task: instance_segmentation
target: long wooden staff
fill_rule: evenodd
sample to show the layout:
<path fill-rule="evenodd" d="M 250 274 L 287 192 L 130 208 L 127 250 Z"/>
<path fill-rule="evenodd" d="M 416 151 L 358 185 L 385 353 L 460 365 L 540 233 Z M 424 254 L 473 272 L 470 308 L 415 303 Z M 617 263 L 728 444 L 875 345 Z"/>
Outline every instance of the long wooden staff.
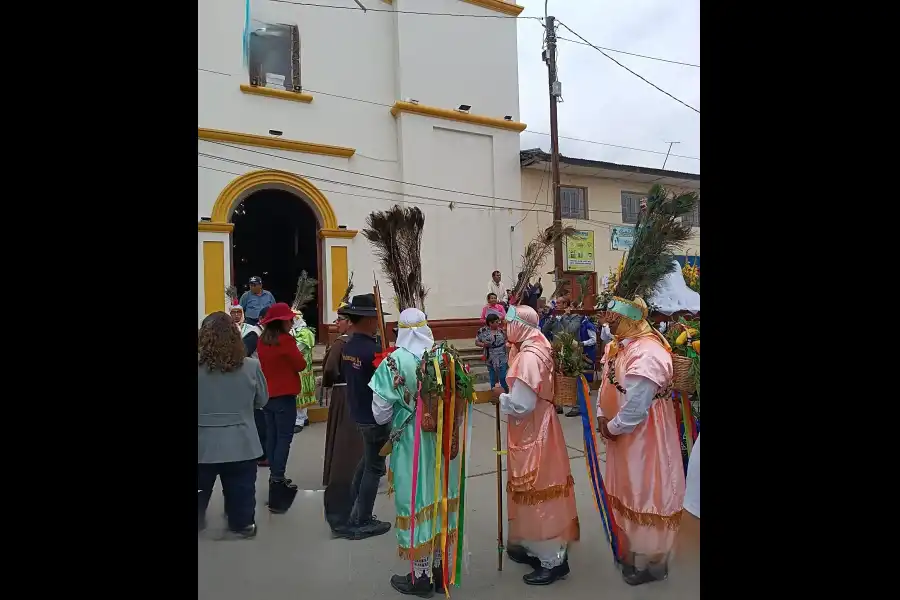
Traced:
<path fill-rule="evenodd" d="M 496 427 L 496 448 L 497 486 L 497 517 L 498 535 L 497 539 L 498 543 L 498 571 L 502 571 L 503 565 L 503 553 L 504 549 L 503 540 L 503 521 L 502 498 L 503 493 L 502 476 L 502 454 L 500 410 L 499 402 L 495 405 Z"/>

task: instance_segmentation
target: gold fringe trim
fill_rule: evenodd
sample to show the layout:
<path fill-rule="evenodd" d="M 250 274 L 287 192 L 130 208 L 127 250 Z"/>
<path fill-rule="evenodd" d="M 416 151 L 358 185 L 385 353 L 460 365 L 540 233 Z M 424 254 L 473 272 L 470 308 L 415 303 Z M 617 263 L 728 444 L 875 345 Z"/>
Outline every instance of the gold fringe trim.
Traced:
<path fill-rule="evenodd" d="M 415 518 L 416 524 L 431 520 L 438 514 L 439 503 L 435 503 L 425 507 L 416 513 Z M 408 530 L 410 527 L 410 516 L 396 516 L 394 527 L 401 530 Z M 459 498 L 450 498 L 448 501 L 448 513 L 454 513 L 459 511 Z"/>
<path fill-rule="evenodd" d="M 574 477 L 570 474 L 567 479 L 566 483 L 549 487 L 541 490 L 517 491 L 513 489 L 510 481 L 507 485 L 507 491 L 514 503 L 522 505 L 536 505 L 562 497 L 568 497 L 572 494 L 574 487 Z"/>
<path fill-rule="evenodd" d="M 537 477 L 537 469 L 518 477 L 508 476 L 507 490 L 510 491 L 510 487 L 514 491 L 527 491 L 527 488 L 533 484 Z"/>
<path fill-rule="evenodd" d="M 621 500 L 614 496 L 608 494 L 609 506 L 627 520 L 642 526 L 651 527 L 658 529 L 678 530 L 680 524 L 682 513 L 682 509 L 670 516 L 665 516 L 652 513 L 644 513 L 636 511 L 626 506 Z"/>
<path fill-rule="evenodd" d="M 432 555 L 437 546 L 439 547 L 441 534 L 439 532 L 437 535 L 416 547 L 410 548 L 398 547 L 398 556 L 403 560 L 418 560 Z M 458 530 L 454 529 L 448 532 L 448 545 L 451 547 L 456 545 L 458 540 Z"/>

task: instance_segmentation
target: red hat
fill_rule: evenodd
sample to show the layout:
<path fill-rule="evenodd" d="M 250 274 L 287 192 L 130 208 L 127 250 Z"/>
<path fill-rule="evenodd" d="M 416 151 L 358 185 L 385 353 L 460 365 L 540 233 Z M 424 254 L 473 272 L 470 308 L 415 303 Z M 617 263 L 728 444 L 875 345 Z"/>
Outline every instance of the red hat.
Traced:
<path fill-rule="evenodd" d="M 293 321 L 295 314 L 289 305 L 285 303 L 276 303 L 271 306 L 265 316 L 259 323 L 264 325 L 270 322 L 278 320 L 287 321 Z"/>

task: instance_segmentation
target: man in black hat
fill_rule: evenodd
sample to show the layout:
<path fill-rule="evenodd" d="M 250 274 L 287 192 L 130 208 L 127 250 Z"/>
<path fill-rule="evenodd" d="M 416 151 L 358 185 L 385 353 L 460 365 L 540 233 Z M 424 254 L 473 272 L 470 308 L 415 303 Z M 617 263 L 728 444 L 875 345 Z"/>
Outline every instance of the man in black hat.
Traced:
<path fill-rule="evenodd" d="M 257 276 L 252 276 L 249 281 L 250 289 L 241 295 L 239 302 L 245 313 L 245 321 L 251 325 L 257 325 L 260 318 L 260 311 L 275 304 L 274 296 L 269 291 L 262 288 L 262 282 L 261 278 Z"/>
<path fill-rule="evenodd" d="M 390 424 L 378 425 L 373 415 L 372 406 L 373 395 L 368 385 L 375 371 L 374 360 L 381 347 L 376 341 L 379 323 L 374 293 L 354 296 L 350 304 L 338 310 L 338 314 L 348 317 L 352 325 L 352 335 L 345 343 L 342 350 L 341 373 L 347 385 L 347 404 L 362 436 L 364 445 L 363 456 L 356 469 L 351 490 L 351 501 L 353 505 L 348 524 L 334 528 L 335 535 L 344 538 L 358 540 L 387 533 L 391 527 L 390 523 L 377 520 L 372 513 L 380 480 L 386 473 L 386 458 L 379 453 L 388 440 L 390 432 Z"/>

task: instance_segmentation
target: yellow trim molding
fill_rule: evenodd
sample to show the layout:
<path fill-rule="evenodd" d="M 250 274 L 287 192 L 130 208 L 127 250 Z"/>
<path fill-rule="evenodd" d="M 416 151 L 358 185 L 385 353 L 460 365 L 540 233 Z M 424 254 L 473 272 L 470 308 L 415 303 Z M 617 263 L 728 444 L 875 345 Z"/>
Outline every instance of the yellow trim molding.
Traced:
<path fill-rule="evenodd" d="M 210 141 L 219 141 L 252 146 L 257 146 L 299 152 L 347 158 L 353 156 L 356 150 L 352 148 L 334 146 L 302 141 L 263 136 L 259 135 L 221 130 L 202 128 L 198 128 L 198 139 Z"/>
<path fill-rule="evenodd" d="M 224 188 L 216 200 L 212 209 L 211 220 L 215 223 L 228 223 L 231 212 L 244 193 L 254 188 L 259 188 L 269 185 L 277 184 L 286 187 L 311 202 L 320 220 L 320 224 L 323 230 L 338 230 L 338 222 L 331 204 L 323 193 L 310 182 L 301 176 L 288 172 L 273 170 L 262 170 L 247 173 L 235 179 Z"/>
<path fill-rule="evenodd" d="M 518 16 L 526 7 L 502 1 L 504 0 L 462 0 L 465 2 L 479 6 L 491 10 L 514 16 Z"/>
<path fill-rule="evenodd" d="M 454 110 L 429 106 L 402 101 L 397 101 L 391 109 L 391 113 L 395 118 L 401 113 L 410 113 L 485 126 L 520 132 L 526 129 L 527 124 L 515 121 L 508 121 L 504 119 L 470 114 Z"/>
<path fill-rule="evenodd" d="M 204 222 L 198 222 L 198 232 L 213 232 L 230 233 L 234 230 L 234 225 L 230 223 L 222 223 Z"/>
<path fill-rule="evenodd" d="M 319 236 L 324 239 L 333 238 L 351 239 L 355 238 L 358 233 L 358 230 L 344 229 L 323 229 L 325 228 L 319 230 Z"/>
<path fill-rule="evenodd" d="M 220 241 L 204 241 L 202 245 L 204 282 L 204 307 L 207 315 L 213 312 L 225 310 L 225 284 L 224 243 Z"/>
<path fill-rule="evenodd" d="M 247 84 L 240 84 L 240 91 L 246 94 L 256 95 L 304 103 L 311 103 L 313 100 L 313 96 L 309 94 L 256 86 L 252 86 Z"/>
<path fill-rule="evenodd" d="M 346 246 L 332 246 L 330 250 L 331 274 L 331 282 L 332 310 L 337 310 L 349 282 L 348 249 Z"/>

